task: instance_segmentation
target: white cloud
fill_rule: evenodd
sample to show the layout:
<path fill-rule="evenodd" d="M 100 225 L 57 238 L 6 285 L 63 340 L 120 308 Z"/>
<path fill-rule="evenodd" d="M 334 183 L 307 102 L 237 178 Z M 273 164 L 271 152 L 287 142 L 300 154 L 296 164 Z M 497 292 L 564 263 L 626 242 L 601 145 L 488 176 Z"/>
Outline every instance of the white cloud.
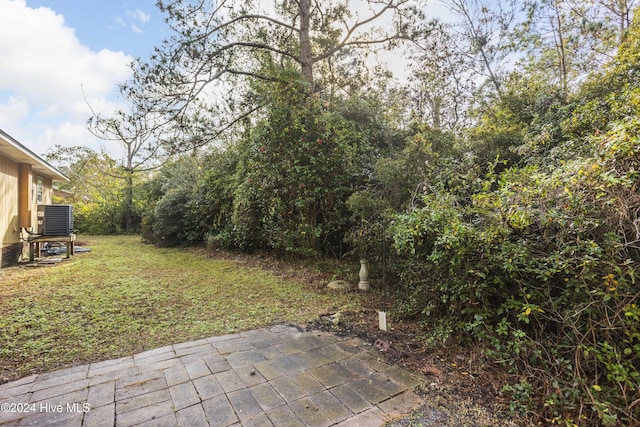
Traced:
<path fill-rule="evenodd" d="M 127 24 L 126 23 L 121 17 L 117 16 L 115 18 L 114 16 L 114 21 L 115 21 L 118 27 L 126 27 Z M 108 27 L 112 29 L 116 27 L 110 26 L 111 27 Z"/>
<path fill-rule="evenodd" d="M 22 126 L 29 128 L 17 130 L 20 135 L 26 135 L 38 145 L 63 142 L 76 145 L 95 140 L 85 129 L 85 122 L 90 113 L 87 103 L 109 105 L 119 83 L 130 77 L 131 71 L 128 67 L 133 58 L 122 52 L 116 52 L 105 49 L 98 52 L 93 51 L 79 41 L 73 28 L 66 26 L 62 16 L 47 8 L 33 9 L 27 6 L 25 0 L 0 0 L 0 92 L 0 128 L 15 128 Z M 39 147 L 31 147 L 36 152 L 44 151 Z"/>
<path fill-rule="evenodd" d="M 140 23 L 145 24 L 149 22 L 151 17 L 150 16 L 150 15 L 139 9 L 137 9 L 134 11 L 127 10 L 127 14 L 131 17 L 139 21 Z"/>
<path fill-rule="evenodd" d="M 0 104 L 0 124 L 3 123 L 15 122 L 21 120 L 28 115 L 29 111 L 29 104 L 28 100 L 24 97 L 9 96 L 7 100 L 4 104 Z"/>
<path fill-rule="evenodd" d="M 77 122 L 65 121 L 58 124 L 54 127 L 49 127 L 42 133 L 38 137 L 35 144 L 40 147 L 47 147 L 48 150 L 56 145 L 72 146 L 83 145 L 93 149 L 98 150 L 101 144 L 96 138 L 90 135 L 84 126 L 80 126 Z"/>
<path fill-rule="evenodd" d="M 128 27 L 133 33 L 138 34 L 144 34 L 145 32 L 143 28 L 151 19 L 151 15 L 146 13 L 140 9 L 132 10 L 127 9 L 125 13 L 128 19 L 124 19 L 119 16 L 114 16 L 114 21 L 116 25 L 111 26 L 110 28 L 114 28 L 118 27 L 123 28 Z M 132 23 L 128 23 L 132 21 Z"/>
<path fill-rule="evenodd" d="M 0 63 L 0 88 L 13 90 L 24 95 L 42 105 L 54 103 L 67 104 L 82 95 L 81 84 L 89 93 L 107 95 L 116 83 L 125 79 L 131 74 L 127 66 L 132 58 L 121 52 L 113 52 L 105 49 L 99 52 L 93 52 L 79 42 L 73 29 L 65 26 L 63 17 L 46 8 L 33 9 L 27 8 L 24 1 L 0 0 L 0 55 L 3 59 Z"/>

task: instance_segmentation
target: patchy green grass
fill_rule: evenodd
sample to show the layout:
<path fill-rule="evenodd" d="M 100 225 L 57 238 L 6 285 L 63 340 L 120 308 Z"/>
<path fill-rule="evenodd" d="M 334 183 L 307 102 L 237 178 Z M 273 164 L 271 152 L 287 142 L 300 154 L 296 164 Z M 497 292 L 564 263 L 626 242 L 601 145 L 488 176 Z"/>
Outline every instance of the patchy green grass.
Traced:
<path fill-rule="evenodd" d="M 295 279 L 284 279 L 261 269 L 249 268 L 231 260 L 212 259 L 196 251 L 173 249 L 160 249 L 140 243 L 140 238 L 135 236 L 110 236 L 85 239 L 92 252 L 79 254 L 63 263 L 47 267 L 16 267 L 0 270 L 0 384 L 26 375 L 72 365 L 119 357 L 170 344 L 278 323 L 304 323 L 324 311 L 357 307 L 360 297 L 357 293 L 329 293 Z"/>

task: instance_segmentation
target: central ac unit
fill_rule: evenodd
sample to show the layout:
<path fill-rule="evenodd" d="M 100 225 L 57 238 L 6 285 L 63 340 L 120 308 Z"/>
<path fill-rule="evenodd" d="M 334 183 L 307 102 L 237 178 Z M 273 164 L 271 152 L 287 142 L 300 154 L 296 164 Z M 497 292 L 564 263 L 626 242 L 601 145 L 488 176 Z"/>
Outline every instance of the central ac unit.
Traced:
<path fill-rule="evenodd" d="M 73 231 L 73 209 L 72 205 L 38 205 L 38 234 L 45 236 L 69 236 Z"/>

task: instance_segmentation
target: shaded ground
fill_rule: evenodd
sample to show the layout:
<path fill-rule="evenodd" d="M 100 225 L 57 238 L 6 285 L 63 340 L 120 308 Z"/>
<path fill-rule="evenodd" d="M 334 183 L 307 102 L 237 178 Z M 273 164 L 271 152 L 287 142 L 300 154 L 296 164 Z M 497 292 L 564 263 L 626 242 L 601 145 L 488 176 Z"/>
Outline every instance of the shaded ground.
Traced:
<path fill-rule="evenodd" d="M 358 310 L 318 313 L 318 317 L 307 324 L 306 329 L 332 332 L 342 336 L 357 337 L 371 344 L 373 348 L 381 348 L 380 355 L 387 360 L 431 378 L 429 384 L 415 391 L 427 402 L 424 406 L 405 417 L 388 424 L 392 426 L 528 426 L 529 422 L 509 412 L 509 402 L 500 395 L 501 385 L 513 381 L 508 375 L 487 362 L 478 348 L 450 347 L 431 348 L 424 345 L 420 340 L 424 332 L 418 322 L 389 318 L 389 331 L 381 331 L 378 326 L 378 311 L 375 307 L 387 307 L 387 302 L 374 292 L 363 298 L 361 291 L 347 291 L 359 297 L 363 307 Z M 267 270 L 283 278 L 304 281 L 314 288 L 324 287 L 330 281 L 336 279 L 336 269 L 345 268 L 338 265 L 323 265 L 319 270 L 302 261 L 276 259 L 260 255 L 243 255 L 215 252 L 209 256 L 225 258 L 229 257 L 252 266 Z M 338 273 L 353 283 L 357 282 L 357 270 L 347 271 L 343 270 Z"/>

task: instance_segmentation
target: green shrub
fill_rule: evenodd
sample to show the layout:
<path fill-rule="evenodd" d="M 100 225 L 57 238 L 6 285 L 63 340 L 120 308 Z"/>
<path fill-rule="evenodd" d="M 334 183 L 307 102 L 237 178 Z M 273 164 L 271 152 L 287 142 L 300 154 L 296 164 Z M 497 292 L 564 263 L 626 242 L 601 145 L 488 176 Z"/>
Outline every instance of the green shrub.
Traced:
<path fill-rule="evenodd" d="M 491 349 L 489 354 L 526 377 L 526 383 L 544 396 L 545 405 L 534 409 L 541 415 L 556 422 L 576 410 L 579 401 L 591 402 L 591 410 L 602 420 L 638 421 L 640 409 L 632 407 L 640 392 L 636 386 L 640 367 L 635 281 L 638 262 L 633 244 L 627 244 L 638 220 L 631 212 L 639 212 L 640 198 L 628 193 L 634 184 L 623 174 L 611 174 L 611 156 L 601 158 L 578 159 L 553 172 L 543 172 L 535 167 L 514 168 L 502 173 L 497 190 L 475 193 L 470 204 L 461 206 L 454 195 L 440 192 L 423 196 L 424 207 L 396 216 L 390 231 L 393 237 L 402 302 L 398 309 L 406 314 L 421 314 L 438 320 L 433 329 L 441 338 L 443 331 L 487 343 Z M 530 391 L 517 384 L 505 388 L 517 402 L 513 406 L 524 411 L 531 410 Z M 615 161 L 618 165 L 631 160 L 626 157 Z M 616 151 L 630 153 L 619 146 Z"/>
<path fill-rule="evenodd" d="M 262 95 L 266 98 L 266 117 L 255 125 L 240 145 L 243 158 L 240 183 L 234 190 L 233 228 L 236 245 L 242 249 L 264 247 L 283 253 L 308 256 L 320 253 L 340 253 L 348 216 L 344 202 L 364 178 L 365 166 L 362 154 L 368 150 L 368 140 L 356 124 L 344 118 L 339 112 L 328 110 L 320 98 L 307 96 L 302 81 L 291 78 L 289 84 L 283 84 L 279 89 Z"/>

